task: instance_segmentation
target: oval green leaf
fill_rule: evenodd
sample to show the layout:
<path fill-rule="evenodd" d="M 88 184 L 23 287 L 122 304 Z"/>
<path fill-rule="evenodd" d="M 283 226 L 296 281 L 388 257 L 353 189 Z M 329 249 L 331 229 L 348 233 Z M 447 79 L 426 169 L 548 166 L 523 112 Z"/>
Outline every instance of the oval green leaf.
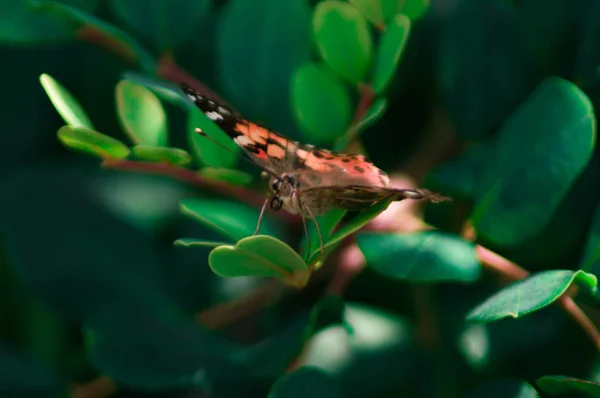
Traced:
<path fill-rule="evenodd" d="M 276 381 L 269 393 L 268 398 L 341 398 L 344 396 L 341 391 L 338 381 L 317 367 L 304 367 L 284 375 Z"/>
<path fill-rule="evenodd" d="M 383 29 L 387 21 L 399 11 L 401 4 L 401 2 L 397 0 L 348 0 L 348 2 L 361 12 L 363 16 L 378 28 Z"/>
<path fill-rule="evenodd" d="M 142 7 L 138 2 L 114 0 L 108 3 L 116 16 L 124 21 L 135 31 L 156 46 L 161 53 L 170 50 L 189 35 L 196 27 L 201 17 L 209 10 L 210 0 L 187 0 L 181 1 L 147 0 Z"/>
<path fill-rule="evenodd" d="M 73 149 L 97 156 L 104 159 L 119 159 L 126 158 L 130 153 L 129 148 L 123 143 L 113 138 L 100 133 L 88 128 L 79 127 L 64 126 L 59 129 L 57 134 L 58 138 L 64 145 Z"/>
<path fill-rule="evenodd" d="M 486 163 L 476 197 L 476 203 L 472 217 L 473 224 L 478 232 L 499 246 L 510 247 L 529 239 L 545 227 L 575 181 L 587 165 L 595 146 L 596 120 L 590 99 L 574 84 L 559 78 L 549 78 L 543 82 L 521 106 L 516 110 L 500 129 L 495 146 Z"/>
<path fill-rule="evenodd" d="M 46 74 L 42 74 L 39 79 L 45 91 L 49 97 L 52 103 L 60 115 L 67 124 L 74 127 L 85 127 L 90 129 L 94 129 L 93 125 L 88 116 L 78 101 L 72 96 L 70 92 L 53 78 Z"/>
<path fill-rule="evenodd" d="M 364 233 L 358 234 L 356 238 L 359 247 L 365 256 L 368 265 L 387 277 L 418 282 L 440 282 L 445 281 L 474 282 L 479 279 L 481 272 L 481 267 L 475 253 L 474 244 L 463 240 L 456 236 L 433 231 L 427 231 L 413 234 L 398 234 Z"/>
<path fill-rule="evenodd" d="M 600 383 L 567 376 L 553 375 L 544 376 L 536 380 L 536 384 L 544 391 L 551 394 L 578 393 L 586 393 L 592 396 L 600 396 Z"/>
<path fill-rule="evenodd" d="M 181 149 L 168 147 L 157 147 L 145 145 L 137 145 L 132 148 L 133 153 L 138 159 L 171 164 L 184 166 L 189 164 L 193 158 L 187 152 Z"/>
<path fill-rule="evenodd" d="M 297 122 L 305 133 L 308 139 L 320 142 L 330 142 L 344 134 L 351 121 L 351 103 L 348 91 L 342 82 L 328 67 L 314 63 L 307 63 L 296 70 L 292 78 L 291 88 L 292 104 Z"/>
<path fill-rule="evenodd" d="M 152 92 L 143 86 L 128 80 L 123 80 L 118 83 L 115 89 L 116 107 L 120 123 L 133 143 L 154 146 L 163 146 L 167 144 L 167 117 L 160 101 Z"/>
<path fill-rule="evenodd" d="M 357 83 L 363 81 L 371 62 L 373 48 L 372 37 L 365 19 L 358 10 L 348 3 L 336 0 L 327 0 L 319 3 L 315 8 L 313 16 L 313 31 L 319 52 L 324 61 L 340 76 L 352 83 Z"/>
<path fill-rule="evenodd" d="M 382 94 L 389 85 L 393 78 L 398 67 L 403 52 L 409 37 L 411 25 L 409 18 L 399 13 L 387 26 L 387 28 L 380 39 L 377 51 L 372 77 L 372 87 L 376 94 Z"/>
<path fill-rule="evenodd" d="M 248 119 L 259 122 L 273 129 L 291 133 L 295 130 L 290 102 L 290 81 L 292 73 L 301 65 L 309 61 L 311 57 L 310 24 L 310 5 L 308 0 L 287 0 L 283 1 L 263 0 L 230 0 L 222 9 L 222 13 L 217 26 L 217 56 L 219 76 L 225 97 Z"/>
<path fill-rule="evenodd" d="M 302 259 L 291 247 L 275 238 L 264 235 L 257 235 L 242 239 L 234 245 L 219 246 L 210 252 L 209 263 L 212 270 L 218 275 L 225 277 L 256 276 L 281 278 L 291 285 L 298 287 L 304 286 L 308 280 L 310 273 L 307 266 Z"/>
<path fill-rule="evenodd" d="M 551 270 L 537 273 L 525 279 L 512 284 L 497 293 L 471 311 L 467 317 L 468 321 L 481 323 L 490 322 L 509 317 L 518 318 L 537 310 L 544 308 L 553 303 L 564 293 L 573 282 L 595 292 L 597 288 L 597 278 L 593 275 L 582 271 L 560 270 Z"/>
<path fill-rule="evenodd" d="M 222 200 L 200 199 L 194 198 L 192 199 L 185 199 L 180 202 L 180 208 L 182 212 L 234 241 L 237 241 L 254 233 L 259 215 L 257 210 L 237 202 Z M 268 235 L 276 236 L 280 235 L 273 221 L 270 220 L 267 213 L 261 223 L 261 231 Z"/>
<path fill-rule="evenodd" d="M 232 167 L 237 163 L 240 154 L 242 150 L 232 139 L 215 124 L 200 110 L 195 107 L 190 109 L 188 116 L 187 127 L 187 134 L 189 143 L 197 160 L 204 165 L 214 168 L 228 168 Z M 201 135 L 196 132 L 196 128 L 200 128 L 210 139 Z"/>

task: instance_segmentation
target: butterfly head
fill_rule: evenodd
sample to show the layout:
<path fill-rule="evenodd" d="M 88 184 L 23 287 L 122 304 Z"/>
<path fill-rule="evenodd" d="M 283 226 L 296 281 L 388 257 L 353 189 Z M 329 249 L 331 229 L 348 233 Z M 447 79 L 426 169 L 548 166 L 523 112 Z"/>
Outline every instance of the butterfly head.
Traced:
<path fill-rule="evenodd" d="M 273 194 L 270 204 L 271 209 L 275 210 L 279 210 L 287 203 L 294 202 L 294 199 L 297 195 L 297 190 L 299 187 L 299 183 L 296 177 L 288 174 L 283 174 L 283 175 L 271 178 L 271 187 Z"/>

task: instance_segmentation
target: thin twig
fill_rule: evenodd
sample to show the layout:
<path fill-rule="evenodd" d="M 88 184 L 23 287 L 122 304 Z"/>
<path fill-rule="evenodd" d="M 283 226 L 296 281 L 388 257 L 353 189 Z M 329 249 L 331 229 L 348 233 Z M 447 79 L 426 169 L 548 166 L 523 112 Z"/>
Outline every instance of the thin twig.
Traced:
<path fill-rule="evenodd" d="M 118 390 L 118 386 L 107 376 L 100 376 L 85 384 L 79 383 L 71 385 L 69 396 L 71 398 L 104 398 L 114 394 Z"/>

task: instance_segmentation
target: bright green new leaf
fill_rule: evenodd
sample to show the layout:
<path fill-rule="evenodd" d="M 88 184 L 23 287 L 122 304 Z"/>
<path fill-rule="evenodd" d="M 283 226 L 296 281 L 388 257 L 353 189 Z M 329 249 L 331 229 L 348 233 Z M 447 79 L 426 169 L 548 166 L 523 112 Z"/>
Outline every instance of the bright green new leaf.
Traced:
<path fill-rule="evenodd" d="M 159 99 L 149 90 L 145 87 L 131 81 L 123 80 L 118 83 L 115 89 L 116 107 L 120 123 L 133 143 L 151 146 L 165 146 L 167 142 L 168 127 L 166 114 Z"/>
<path fill-rule="evenodd" d="M 315 8 L 312 25 L 315 39 L 322 58 L 337 74 L 352 83 L 357 83 L 363 81 L 371 62 L 373 48 L 372 37 L 365 19 L 357 9 L 348 3 L 336 0 L 328 0 L 320 2 Z"/>
<path fill-rule="evenodd" d="M 161 53 L 170 50 L 189 35 L 196 27 L 201 17 L 209 10 L 210 0 L 186 0 L 182 1 L 146 0 L 142 6 L 137 2 L 129 1 L 113 0 L 108 3 L 116 16 L 124 21 L 135 31 L 155 45 Z"/>
<path fill-rule="evenodd" d="M 316 367 L 303 367 L 284 375 L 276 381 L 269 393 L 268 398 L 306 398 L 310 397 L 319 398 L 341 398 L 344 396 L 341 391 L 338 381 L 322 370 Z"/>
<path fill-rule="evenodd" d="M 348 91 L 341 80 L 325 65 L 313 63 L 307 63 L 296 70 L 292 78 L 291 87 L 292 104 L 296 119 L 309 140 L 320 142 L 330 142 L 344 134 L 351 121 L 351 103 Z"/>
<path fill-rule="evenodd" d="M 412 21 L 418 20 L 426 14 L 429 8 L 431 0 L 405 0 L 403 5 L 400 11 L 405 15 Z"/>
<path fill-rule="evenodd" d="M 486 161 L 476 196 L 476 203 L 472 218 L 473 223 L 478 233 L 500 246 L 511 247 L 531 238 L 545 227 L 569 190 L 586 166 L 593 152 L 596 136 L 596 120 L 590 100 L 574 83 L 554 77 L 545 80 L 503 125 L 498 134 L 494 149 Z"/>
<path fill-rule="evenodd" d="M 380 39 L 376 54 L 374 67 L 372 76 L 372 87 L 376 94 L 382 94 L 386 89 L 392 80 L 398 67 L 403 52 L 409 37 L 411 24 L 409 18 L 402 14 L 398 14 L 394 18 L 387 26 L 387 28 Z"/>
<path fill-rule="evenodd" d="M 478 280 L 481 272 L 481 267 L 476 257 L 474 245 L 455 236 L 434 231 L 427 231 L 411 234 L 375 233 L 361 233 L 357 235 L 356 240 L 367 261 L 368 265 L 384 275 L 393 278 L 418 282 L 433 282 L 450 281 L 473 282 Z"/>
<path fill-rule="evenodd" d="M 600 383 L 567 376 L 553 375 L 544 376 L 536 380 L 536 384 L 544 391 L 551 394 L 561 394 L 570 393 L 574 394 L 581 393 L 585 393 L 595 397 L 600 396 Z"/>
<path fill-rule="evenodd" d="M 184 166 L 189 164 L 193 158 L 187 152 L 179 148 L 163 147 L 158 147 L 146 145 L 137 145 L 132 148 L 133 153 L 138 159 L 151 161 L 154 162 L 161 162 L 171 164 Z"/>
<path fill-rule="evenodd" d="M 72 96 L 70 92 L 54 79 L 50 76 L 46 74 L 42 74 L 39 79 L 43 87 L 57 111 L 63 119 L 69 126 L 78 127 L 85 127 L 91 129 L 95 128 L 84 110 L 77 100 Z"/>
<path fill-rule="evenodd" d="M 593 275 L 582 271 L 560 270 L 551 270 L 537 273 L 523 280 L 514 283 L 500 291 L 472 310 L 467 316 L 467 320 L 473 322 L 490 322 L 509 317 L 517 318 L 548 306 L 556 301 L 568 288 L 574 282 L 595 294 L 597 287 L 597 278 Z"/>
<path fill-rule="evenodd" d="M 237 162 L 240 154 L 242 150 L 232 139 L 215 124 L 200 110 L 195 107 L 190 109 L 187 122 L 187 129 L 188 141 L 197 160 L 204 165 L 214 168 L 229 168 L 234 166 Z M 199 127 L 209 138 L 202 136 L 195 131 Z"/>
<path fill-rule="evenodd" d="M 222 169 L 205 167 L 198 172 L 203 176 L 212 179 L 226 182 L 231 184 L 240 185 L 247 185 L 252 181 L 254 177 L 250 174 L 239 170 L 233 169 Z"/>
<path fill-rule="evenodd" d="M 399 11 L 402 1 L 396 0 L 348 0 L 348 2 L 361 12 L 363 16 L 378 28 L 384 28 L 387 21 Z"/>
<path fill-rule="evenodd" d="M 183 91 L 179 85 L 174 83 L 157 78 L 150 75 L 132 71 L 126 71 L 121 74 L 121 80 L 127 80 L 145 87 L 150 90 L 162 100 L 179 107 L 187 111 L 196 106 Z"/>
<path fill-rule="evenodd" d="M 242 239 L 234 245 L 228 245 L 220 246 L 211 251 L 209 258 L 209 263 L 212 270 L 218 275 L 225 277 L 253 276 L 276 277 L 283 279 L 292 286 L 300 287 L 305 285 L 310 275 L 308 267 L 302 259 L 291 247 L 275 238 L 264 235 L 257 235 Z"/>
<path fill-rule="evenodd" d="M 315 217 L 319 227 L 324 243 L 326 244 L 330 238 L 330 236 L 338 225 L 347 212 L 345 210 L 337 209 L 332 209 L 324 214 Z M 318 249 L 320 250 L 320 241 L 318 232 L 313 222 L 308 218 L 304 220 L 307 224 L 308 234 L 310 242 L 310 249 L 306 237 L 303 236 L 300 247 L 301 247 L 305 257 L 306 257 L 309 248 L 311 253 Z"/>
<path fill-rule="evenodd" d="M 259 214 L 257 210 L 237 202 L 222 200 L 191 198 L 181 200 L 180 206 L 183 213 L 199 221 L 209 227 L 234 241 L 237 241 L 254 233 L 257 223 Z M 273 236 L 280 236 L 276 227 L 267 214 L 263 218 L 261 225 L 261 232 Z"/>
<path fill-rule="evenodd" d="M 119 159 L 126 158 L 130 153 L 129 148 L 123 143 L 113 138 L 100 133 L 88 128 L 80 127 L 63 126 L 59 129 L 57 134 L 58 138 L 64 145 L 73 149 L 94 155 L 104 159 Z"/>

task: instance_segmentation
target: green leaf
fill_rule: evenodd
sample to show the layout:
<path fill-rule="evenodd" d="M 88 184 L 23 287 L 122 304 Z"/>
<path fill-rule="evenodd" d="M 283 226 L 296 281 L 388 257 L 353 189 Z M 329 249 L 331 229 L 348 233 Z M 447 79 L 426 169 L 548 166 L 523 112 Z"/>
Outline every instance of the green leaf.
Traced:
<path fill-rule="evenodd" d="M 574 393 L 586 393 L 592 396 L 600 396 L 600 383 L 567 376 L 553 375 L 540 377 L 536 380 L 536 384 L 545 392 L 552 394 Z"/>
<path fill-rule="evenodd" d="M 486 164 L 478 190 L 472 220 L 477 232 L 500 246 L 511 247 L 533 237 L 546 226 L 563 199 L 586 166 L 593 152 L 596 136 L 596 121 L 590 100 L 576 85 L 560 78 L 549 78 L 543 82 L 504 124 L 498 134 L 495 151 L 491 152 Z"/>
<path fill-rule="evenodd" d="M 162 100 L 179 107 L 187 111 L 195 107 L 195 103 L 191 102 L 188 96 L 184 94 L 179 85 L 145 74 L 133 71 L 127 71 L 121 74 L 121 80 L 131 81 L 150 90 Z"/>
<path fill-rule="evenodd" d="M 392 278 L 420 282 L 456 281 L 465 282 L 473 282 L 479 279 L 481 271 L 481 267 L 476 257 L 474 245 L 456 236 L 433 231 L 428 231 L 419 233 L 407 234 L 361 233 L 357 235 L 356 240 L 367 261 L 368 265 L 384 275 Z"/>
<path fill-rule="evenodd" d="M 411 21 L 415 21 L 421 18 L 426 14 L 429 9 L 431 0 L 406 0 L 401 10 L 402 14 L 406 15 Z"/>
<path fill-rule="evenodd" d="M 85 127 L 90 129 L 94 129 L 93 125 L 88 116 L 79 103 L 71 94 L 70 92 L 54 79 L 50 76 L 46 74 L 41 74 L 39 80 L 50 99 L 52 103 L 60 115 L 67 124 L 74 127 Z"/>
<path fill-rule="evenodd" d="M 18 0 L 0 2 L 0 13 L 3 17 L 0 21 L 0 42 L 12 44 L 19 44 L 26 45 L 59 42 L 67 41 L 74 38 L 70 27 L 62 21 L 58 21 L 51 17 L 34 13 L 31 9 L 31 3 L 27 0 Z M 72 4 L 81 9 L 92 12 L 97 8 L 100 0 L 62 0 L 63 3 Z"/>
<path fill-rule="evenodd" d="M 470 391 L 465 398 L 540 398 L 535 388 L 526 382 L 521 380 L 508 378 L 503 378 L 488 382 Z"/>
<path fill-rule="evenodd" d="M 310 275 L 308 267 L 297 253 L 289 246 L 273 237 L 262 235 L 257 235 L 242 239 L 234 245 L 219 246 L 210 252 L 209 263 L 212 270 L 218 275 L 225 277 L 255 276 L 272 277 L 277 277 L 285 280 L 293 286 L 300 287 L 305 285 Z"/>
<path fill-rule="evenodd" d="M 58 131 L 57 135 L 59 140 L 66 146 L 73 149 L 97 156 L 104 159 L 110 159 L 108 158 L 119 159 L 126 158 L 130 153 L 129 148 L 121 142 L 113 138 L 84 127 L 79 127 L 63 126 Z"/>
<path fill-rule="evenodd" d="M 409 18 L 402 14 L 398 14 L 394 18 L 388 25 L 379 42 L 375 59 L 374 67 L 372 75 L 372 87 L 376 94 L 382 94 L 390 84 L 398 68 L 399 63 L 410 34 L 411 23 Z"/>
<path fill-rule="evenodd" d="M 240 185 L 244 186 L 249 184 L 253 179 L 252 175 L 239 170 L 231 169 L 224 169 L 210 168 L 202 168 L 199 172 L 201 175 L 208 178 L 226 182 L 231 184 Z"/>
<path fill-rule="evenodd" d="M 171 50 L 192 33 L 199 22 L 198 20 L 209 10 L 210 0 L 192 0 L 176 1 L 154 0 L 146 1 L 142 7 L 138 2 L 111 0 L 109 4 L 114 14 L 119 18 L 123 20 L 135 31 L 157 47 L 160 53 Z"/>
<path fill-rule="evenodd" d="M 165 146 L 167 142 L 168 127 L 166 114 L 158 98 L 149 90 L 145 87 L 131 81 L 123 80 L 118 83 L 115 89 L 116 107 L 120 123 L 133 143 L 151 146 Z"/>
<path fill-rule="evenodd" d="M 340 398 L 344 396 L 342 393 L 337 381 L 322 370 L 316 367 L 303 367 L 283 376 L 276 381 L 269 393 L 268 398 L 306 398 L 313 397 L 317 398 L 321 397 L 326 398 Z"/>
<path fill-rule="evenodd" d="M 537 273 L 523 280 L 514 283 L 497 293 L 471 311 L 467 316 L 467 320 L 473 322 L 490 322 L 509 317 L 517 318 L 546 307 L 556 301 L 569 287 L 574 282 L 595 294 L 597 287 L 597 280 L 595 276 L 582 271 L 560 270 L 551 270 Z"/>
<path fill-rule="evenodd" d="M 195 238 L 181 238 L 174 241 L 174 246 L 185 247 L 215 247 L 223 245 L 228 245 L 230 242 L 219 242 L 213 241 L 199 240 Z"/>
<path fill-rule="evenodd" d="M 371 62 L 373 48 L 372 37 L 365 19 L 356 8 L 349 4 L 338 0 L 327 0 L 321 2 L 315 7 L 312 24 L 314 35 L 319 52 L 326 64 L 342 77 L 352 83 L 357 83 L 363 81 Z"/>
<path fill-rule="evenodd" d="M 74 38 L 94 42 L 98 40 L 98 37 L 103 37 L 102 45 L 109 47 L 112 51 L 129 61 L 134 62 L 144 71 L 150 73 L 156 73 L 156 62 L 153 56 L 149 53 L 137 42 L 130 36 L 124 32 L 96 17 L 83 11 L 79 8 L 69 6 L 56 1 L 29 0 L 33 10 L 40 13 L 46 14 L 50 17 L 57 19 L 69 26 L 69 30 Z"/>
<path fill-rule="evenodd" d="M 242 149 L 224 132 L 215 124 L 200 110 L 195 107 L 190 109 L 188 116 L 187 129 L 188 141 L 197 160 L 204 165 L 214 168 L 228 168 L 232 167 L 237 163 Z M 194 130 L 199 128 L 212 139 L 204 137 Z"/>
<path fill-rule="evenodd" d="M 384 200 L 373 205 L 367 209 L 360 212 L 352 219 L 338 229 L 328 237 L 323 236 L 325 253 L 331 250 L 346 237 L 355 232 L 367 224 L 373 219 L 387 208 L 392 201 Z M 311 254 L 306 262 L 311 265 L 319 260 L 320 254 L 320 247 L 313 243 L 311 247 Z M 339 221 L 345 213 L 332 213 L 332 221 Z"/>
<path fill-rule="evenodd" d="M 347 211 L 339 209 L 332 209 L 324 214 L 316 217 L 315 218 L 319 226 L 324 244 L 324 246 L 339 223 L 347 213 Z M 313 252 L 318 249 L 320 250 L 319 235 L 317 229 L 312 221 L 308 218 L 304 220 L 307 224 L 308 234 L 310 242 L 309 246 L 305 236 L 303 236 L 301 245 L 305 258 L 308 251 Z"/>
<path fill-rule="evenodd" d="M 377 27 L 382 28 L 385 26 L 386 22 L 398 12 L 400 8 L 401 2 L 397 0 L 348 0 L 348 2 L 354 6 L 357 10 L 361 12 L 364 17 Z"/>
<path fill-rule="evenodd" d="M 341 80 L 324 65 L 313 63 L 307 63 L 296 70 L 292 78 L 291 88 L 292 102 L 296 119 L 302 129 L 306 134 L 307 138 L 319 142 L 330 142 L 342 135 L 350 124 L 351 118 L 351 104 L 349 94 Z"/>
<path fill-rule="evenodd" d="M 234 241 L 237 241 L 254 233 L 258 219 L 258 212 L 254 209 L 237 202 L 221 200 L 201 199 L 183 199 L 180 204 L 181 211 L 185 214 L 197 220 Z M 277 229 L 266 214 L 261 223 L 261 230 L 268 235 L 274 236 L 278 236 Z"/>
<path fill-rule="evenodd" d="M 138 159 L 171 164 L 184 166 L 189 164 L 193 158 L 187 152 L 179 148 L 163 147 L 157 147 L 146 145 L 137 145 L 132 148 L 133 153 Z"/>
<path fill-rule="evenodd" d="M 257 121 L 273 129 L 288 132 L 293 131 L 295 127 L 292 116 L 292 109 L 289 103 L 290 95 L 290 81 L 292 74 L 297 68 L 310 60 L 311 56 L 310 25 L 310 7 L 309 0 L 231 0 L 223 7 L 217 33 L 217 57 L 220 82 L 227 100 L 248 119 Z"/>

